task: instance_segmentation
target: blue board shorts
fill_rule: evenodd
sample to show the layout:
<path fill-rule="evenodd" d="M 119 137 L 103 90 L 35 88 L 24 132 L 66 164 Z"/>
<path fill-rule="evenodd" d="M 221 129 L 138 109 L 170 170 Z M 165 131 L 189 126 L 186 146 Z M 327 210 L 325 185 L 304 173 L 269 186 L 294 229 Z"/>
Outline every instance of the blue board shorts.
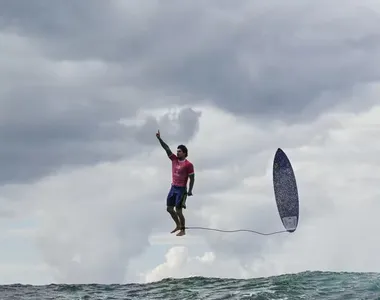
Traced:
<path fill-rule="evenodd" d="M 188 188 L 184 187 L 176 186 L 172 185 L 169 191 L 167 198 L 167 206 L 182 208 L 186 209 L 187 189 Z"/>

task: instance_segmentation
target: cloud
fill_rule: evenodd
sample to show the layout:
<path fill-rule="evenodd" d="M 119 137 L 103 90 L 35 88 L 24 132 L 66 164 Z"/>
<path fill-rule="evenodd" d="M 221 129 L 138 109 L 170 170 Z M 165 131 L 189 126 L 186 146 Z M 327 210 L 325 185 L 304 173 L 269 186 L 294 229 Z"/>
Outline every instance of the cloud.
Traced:
<path fill-rule="evenodd" d="M 247 3 L 237 1 L 232 5 L 220 2 L 214 3 L 193 2 L 184 6 L 174 3 L 159 5 L 155 2 L 142 6 L 133 1 L 127 4 L 115 1 L 111 5 L 96 1 L 60 5 L 60 9 L 44 2 L 44 12 L 40 18 L 31 18 L 21 11 L 18 4 L 4 6 L 4 27 L 7 31 L 30 37 L 37 41 L 43 53 L 53 60 L 79 61 L 94 60 L 106 62 L 111 71 L 104 79 L 109 85 L 122 84 L 147 89 L 160 93 L 181 94 L 184 104 L 204 102 L 205 98 L 218 106 L 235 113 L 295 120 L 307 120 L 345 101 L 345 95 L 358 85 L 370 83 L 379 79 L 379 72 L 373 66 L 378 57 L 379 39 L 376 29 L 378 7 L 367 1 L 363 4 L 374 9 L 357 9 L 355 2 L 345 2 L 333 9 L 324 1 L 314 4 L 293 2 L 293 5 L 265 4 L 255 1 Z M 37 2 L 27 6 L 39 16 L 38 4 L 43 2 Z M 43 24 L 51 24 L 48 31 Z"/>
<path fill-rule="evenodd" d="M 309 125 L 278 125 L 265 128 L 256 125 L 249 120 L 231 115 L 212 107 L 198 107 L 193 110 L 202 112 L 199 122 L 199 131 L 188 144 L 197 174 L 194 195 L 189 201 L 185 214 L 188 226 L 201 226 L 225 229 L 237 229 L 244 228 L 268 232 L 282 229 L 273 197 L 271 174 L 272 159 L 277 146 L 285 145 L 284 149 L 293 163 L 299 186 L 301 206 L 301 221 L 296 233 L 266 237 L 243 233 L 234 234 L 189 230 L 187 237 L 196 242 L 197 238 L 202 238 L 209 249 L 202 253 L 210 252 L 215 273 L 204 270 L 204 263 L 192 258 L 203 254 L 171 252 L 171 258 L 183 263 L 182 267 L 158 267 L 143 280 L 151 280 L 168 276 L 187 276 L 193 274 L 212 275 L 229 274 L 223 266 L 232 267 L 230 275 L 238 277 L 257 276 L 315 268 L 320 269 L 370 269 L 371 265 L 365 258 L 364 247 L 359 244 L 343 254 L 339 249 L 354 237 L 358 240 L 375 233 L 376 223 L 376 198 L 380 193 L 377 188 L 376 173 L 371 172 L 377 165 L 376 123 L 380 110 L 376 107 L 364 114 L 335 114 L 325 115 Z M 7 199 L 22 206 L 20 199 L 28 199 L 29 207 L 23 214 L 34 216 L 38 221 L 36 243 L 50 269 L 54 269 L 54 280 L 58 282 L 107 282 L 123 282 L 130 261 L 138 258 L 148 248 L 154 234 L 168 234 L 174 224 L 166 212 L 165 200 L 170 180 L 170 163 L 158 143 L 148 156 L 146 151 L 130 159 L 71 170 L 47 177 L 34 184 L 9 186 L 3 190 Z M 375 252 L 378 246 L 375 239 L 366 241 L 366 249 Z M 368 140 L 375 141 L 365 149 L 366 157 L 361 157 L 363 143 Z M 359 262 L 353 263 L 353 253 L 364 256 Z M 201 163 L 217 156 L 216 164 Z M 137 268 L 134 273 L 145 271 Z M 367 193 L 363 197 L 363 186 Z"/>
<path fill-rule="evenodd" d="M 212 274 L 211 276 L 216 277 L 220 275 L 220 268 L 214 268 L 213 263 L 215 258 L 213 252 L 206 252 L 203 256 L 189 257 L 189 253 L 187 248 L 182 246 L 178 246 L 170 248 L 170 249 L 165 256 L 166 260 L 165 262 L 159 265 L 145 275 L 145 281 L 147 282 L 158 281 L 170 277 L 179 277 L 198 276 L 196 275 L 205 276 L 209 276 Z M 204 273 L 205 269 L 209 269 L 208 274 Z"/>
<path fill-rule="evenodd" d="M 45 261 L 54 272 L 54 278 L 57 282 L 114 283 L 122 282 L 130 259 L 137 256 L 148 246 L 150 234 L 155 230 L 166 229 L 162 224 L 162 220 L 167 214 L 164 202 L 170 181 L 170 173 L 167 176 L 160 176 L 160 169 L 166 166 L 170 172 L 170 163 L 152 131 L 150 134 L 151 140 L 155 141 L 155 147 L 150 144 L 152 156 L 147 156 L 145 152 L 136 154 L 132 158 L 73 169 L 66 169 L 41 179 L 37 182 L 22 185 L 14 184 L 3 189 L 5 202 L 14 203 L 10 207 L 16 213 L 21 212 L 26 199 L 30 210 L 23 213 L 22 217 L 33 217 L 38 221 L 37 232 L 34 240 Z M 196 127 L 191 125 L 191 122 L 197 122 L 200 115 L 191 109 L 183 109 L 178 112 L 178 119 L 174 120 L 178 126 L 179 132 L 174 133 L 173 139 L 181 137 L 181 130 L 187 130 L 191 136 Z M 190 128 L 185 128 L 186 124 L 190 124 Z"/>
<path fill-rule="evenodd" d="M 153 145 L 157 143 L 156 139 L 152 139 L 152 134 L 158 130 L 162 131 L 166 137 L 166 142 L 182 140 L 183 142 L 187 142 L 193 138 L 199 129 L 199 119 L 201 115 L 201 111 L 196 111 L 191 108 L 187 107 L 185 108 L 181 108 L 173 112 L 168 112 L 157 118 L 152 115 L 147 116 L 141 125 L 137 126 L 137 130 L 135 132 L 135 139 L 143 144 Z"/>
<path fill-rule="evenodd" d="M 358 111 L 370 106 L 374 100 L 369 98 L 351 99 L 350 92 L 365 88 L 380 78 L 379 70 L 373 67 L 379 58 L 379 38 L 374 26 L 377 22 L 376 10 L 356 9 L 355 2 L 346 2 L 335 11 L 325 0 L 314 5 L 298 3 L 293 5 L 236 2 L 232 5 L 225 2 L 215 4 L 196 2 L 183 6 L 175 3 L 159 5 L 155 2 L 144 5 L 135 1 L 126 3 L 119 1 L 106 4 L 100 1 L 67 2 L 53 5 L 44 1 L 35 1 L 31 4 L 6 3 L 1 5 L 2 17 L 0 32 L 2 40 L 0 65 L 2 84 L 0 106 L 3 112 L 0 140 L 3 147 L 0 158 L 4 171 L 0 173 L 0 182 L 30 181 L 53 172 L 62 167 L 118 160 L 143 150 L 134 137 L 144 144 L 150 139 L 144 136 L 156 126 L 155 119 L 147 119 L 144 126 L 138 129 L 121 125 L 120 120 L 135 118 L 140 110 L 157 109 L 179 106 L 187 106 L 187 118 L 195 118 L 190 109 L 198 105 L 212 105 L 238 115 L 253 116 L 262 122 L 281 120 L 288 122 L 310 121 L 332 108 Z M 190 137 L 196 130 L 196 120 L 188 119 L 179 132 Z M 184 110 L 178 120 L 186 118 Z M 169 122 L 163 118 L 163 126 Z"/>
<path fill-rule="evenodd" d="M 9 263 L 7 264 L 1 264 L 0 267 L 2 271 L 0 273 L 0 282 L 2 282 L 2 285 L 10 285 L 21 282 L 27 282 L 31 284 L 39 285 L 50 280 L 50 276 L 49 275 L 51 271 L 48 266 L 44 264 L 40 265 L 27 264 L 23 263 L 17 264 Z M 35 275 L 38 274 L 38 276 Z"/>
<path fill-rule="evenodd" d="M 43 255 L 46 262 L 56 271 L 55 280 L 59 282 L 106 283 L 116 283 L 122 281 L 126 267 L 130 258 L 139 254 L 142 249 L 148 245 L 148 236 L 160 219 L 158 203 L 151 202 L 152 192 L 144 187 L 144 174 L 152 172 L 149 168 L 126 162 L 112 167 L 106 164 L 82 169 L 77 171 L 51 177 L 23 192 L 29 194 L 29 199 L 37 204 L 39 225 L 36 240 L 36 244 Z M 150 210 L 145 209 L 148 202 Z M 153 191 L 155 185 L 151 184 Z"/>
<path fill-rule="evenodd" d="M 3 45 L 1 51 L 9 52 L 8 60 L 1 60 L 0 65 L 6 69 L 0 76 L 5 78 L 1 92 L 2 99 L 0 103 L 2 114 L 0 132 L 0 139 L 2 146 L 0 157 L 0 161 L 3 167 L 0 176 L 0 182 L 16 182 L 29 181 L 52 172 L 63 165 L 73 165 L 90 164 L 102 161 L 120 159 L 125 153 L 120 150 L 120 146 L 126 144 L 126 136 L 134 134 L 129 132 L 117 121 L 121 118 L 128 116 L 127 111 L 122 103 L 113 100 L 110 92 L 96 88 L 96 79 L 85 78 L 84 82 L 80 82 L 80 78 L 66 78 L 80 71 L 83 77 L 97 71 L 104 74 L 101 64 L 93 63 L 73 65 L 71 71 L 67 70 L 62 64 L 50 61 L 42 56 L 33 44 L 6 34 L 4 40 L 7 47 Z M 30 53 L 19 53 L 18 47 L 29 49 Z M 11 53 L 14 45 L 18 56 Z M 10 65 L 11 60 L 16 61 Z"/>
<path fill-rule="evenodd" d="M 326 127 L 324 133 L 320 130 L 311 135 L 299 130 L 298 135 L 290 134 L 287 139 L 296 143 L 286 146 L 286 151 L 292 162 L 296 173 L 300 195 L 300 223 L 296 233 L 263 237 L 247 233 L 236 233 L 232 234 L 213 232 L 189 230 L 187 235 L 193 239 L 203 237 L 209 247 L 205 254 L 210 260 L 202 261 L 199 248 L 188 245 L 171 248 L 166 255 L 166 261 L 149 271 L 143 273 L 143 281 L 154 281 L 169 277 L 208 276 L 243 278 L 276 275 L 307 270 L 356 271 L 375 271 L 378 267 L 378 262 L 374 258 L 379 250 L 380 245 L 374 237 L 379 224 L 376 214 L 378 207 L 377 201 L 380 191 L 377 184 L 380 178 L 375 171 L 380 165 L 377 155 L 380 145 L 377 141 L 380 111 L 379 105 L 363 114 L 333 114 L 328 118 L 335 118 L 341 122 L 341 127 Z M 194 225 L 223 229 L 240 229 L 244 228 L 268 232 L 282 229 L 273 197 L 271 177 L 270 153 L 276 150 L 268 148 L 268 163 L 262 175 L 245 176 L 240 172 L 240 183 L 233 184 L 224 192 L 219 193 L 210 187 L 212 198 L 209 194 L 197 196 L 196 204 L 190 204 L 191 217 L 189 221 Z M 236 156 L 229 157 L 228 164 L 240 157 L 247 145 L 243 142 L 238 147 L 234 143 Z M 311 130 L 326 123 L 323 118 L 307 126 Z M 255 155 L 250 153 L 245 156 L 245 165 L 254 166 L 254 162 L 250 162 L 249 157 Z M 272 133 L 273 140 L 278 140 L 281 129 Z M 221 165 L 225 175 L 229 174 L 226 165 Z M 286 127 L 287 132 L 292 133 L 292 127 Z M 201 178 L 205 181 L 212 182 L 211 178 Z"/>

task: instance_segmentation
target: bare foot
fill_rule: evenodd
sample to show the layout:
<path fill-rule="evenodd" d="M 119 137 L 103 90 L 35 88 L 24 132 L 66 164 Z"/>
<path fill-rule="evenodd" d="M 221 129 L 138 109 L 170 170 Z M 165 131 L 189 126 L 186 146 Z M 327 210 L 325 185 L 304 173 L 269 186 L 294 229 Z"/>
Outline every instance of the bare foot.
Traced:
<path fill-rule="evenodd" d="M 175 229 L 171 231 L 171 233 L 175 233 L 177 231 L 181 229 L 178 227 L 175 228 Z"/>
<path fill-rule="evenodd" d="M 175 235 L 177 236 L 181 236 L 185 235 L 185 231 L 183 230 L 180 231 L 180 232 Z"/>

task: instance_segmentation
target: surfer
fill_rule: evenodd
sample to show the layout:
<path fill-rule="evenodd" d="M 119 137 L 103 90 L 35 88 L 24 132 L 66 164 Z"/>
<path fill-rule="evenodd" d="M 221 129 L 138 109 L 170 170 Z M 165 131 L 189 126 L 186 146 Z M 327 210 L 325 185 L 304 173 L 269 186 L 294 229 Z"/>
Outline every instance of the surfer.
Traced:
<path fill-rule="evenodd" d="M 186 202 L 187 196 L 192 196 L 192 192 L 195 180 L 194 167 L 192 163 L 187 159 L 188 153 L 186 146 L 180 144 L 177 148 L 177 155 L 173 154 L 169 147 L 161 138 L 159 129 L 156 136 L 164 150 L 165 150 L 169 158 L 172 162 L 172 183 L 167 198 L 167 210 L 173 219 L 176 225 L 175 229 L 170 232 L 173 233 L 180 231 L 175 235 L 180 236 L 185 235 L 185 220 L 182 209 L 186 209 Z M 187 191 L 187 184 L 189 178 L 189 188 Z"/>

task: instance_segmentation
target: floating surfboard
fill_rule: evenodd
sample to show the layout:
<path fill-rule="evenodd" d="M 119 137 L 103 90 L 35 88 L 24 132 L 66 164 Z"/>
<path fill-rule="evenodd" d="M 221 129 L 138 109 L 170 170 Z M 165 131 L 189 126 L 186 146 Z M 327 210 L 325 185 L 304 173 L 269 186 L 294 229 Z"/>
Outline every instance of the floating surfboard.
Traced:
<path fill-rule="evenodd" d="M 275 154 L 273 164 L 273 185 L 276 203 L 281 220 L 285 229 L 289 232 L 294 232 L 298 226 L 299 216 L 299 199 L 297 185 L 295 175 L 291 164 L 286 154 L 282 149 L 278 148 Z"/>

